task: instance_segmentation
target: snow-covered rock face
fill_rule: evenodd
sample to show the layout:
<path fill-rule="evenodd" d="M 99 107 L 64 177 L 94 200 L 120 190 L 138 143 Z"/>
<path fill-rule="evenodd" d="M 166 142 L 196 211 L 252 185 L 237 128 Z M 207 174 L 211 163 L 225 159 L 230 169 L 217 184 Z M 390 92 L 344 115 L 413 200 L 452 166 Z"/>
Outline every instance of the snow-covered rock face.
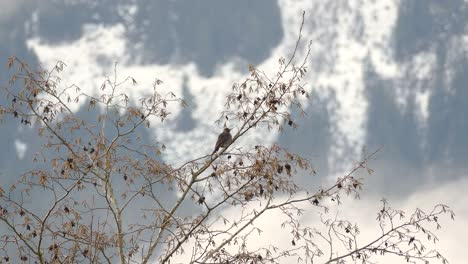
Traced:
<path fill-rule="evenodd" d="M 65 78 L 66 83 L 74 83 L 90 94 L 101 85 L 104 76 L 113 74 L 113 61 L 118 62 L 118 75 L 123 78 L 131 74 L 141 85 L 129 91 L 136 99 L 144 93 L 144 89 L 156 78 L 163 79 L 165 89 L 170 89 L 182 96 L 182 86 L 186 86 L 192 102 L 188 111 L 182 113 L 179 108 L 172 109 L 172 116 L 167 125 L 155 127 L 155 137 L 168 146 L 166 157 L 169 161 L 177 161 L 208 152 L 219 128 L 214 125 L 214 121 L 224 105 L 224 99 L 233 83 L 245 77 L 245 66 L 250 60 L 241 54 L 226 60 L 229 51 L 223 50 L 224 42 L 212 37 L 220 26 L 227 32 L 235 30 L 228 25 L 218 25 L 211 20 L 206 29 L 214 54 L 207 54 L 219 62 L 211 76 L 202 75 L 204 64 L 197 59 L 198 39 L 194 40 L 194 54 L 184 55 L 187 44 L 177 42 L 170 56 L 172 64 L 149 63 L 145 57 L 149 47 L 144 39 L 152 38 L 149 23 L 157 23 L 146 18 L 148 33 L 137 27 L 147 12 L 144 6 L 136 4 L 116 6 L 116 12 L 122 19 L 113 23 L 104 18 L 105 23 L 99 23 L 97 10 L 94 16 L 96 21 L 82 26 L 80 36 L 61 43 L 51 42 L 46 30 L 40 28 L 41 14 L 35 14 L 39 26 L 28 42 L 28 47 L 35 51 L 43 65 L 51 66 L 58 60 L 63 60 L 69 65 Z M 333 122 L 329 130 L 333 137 L 329 162 L 334 165 L 352 148 L 363 145 L 365 134 L 365 116 L 367 104 L 364 97 L 363 64 L 371 62 L 376 65 L 377 70 L 388 76 L 395 76 L 398 71 L 389 57 L 389 40 L 396 17 L 396 3 L 385 6 L 371 2 L 364 4 L 358 1 L 279 1 L 280 23 L 284 33 L 283 40 L 273 47 L 256 47 L 259 53 L 265 53 L 264 49 L 271 49 L 257 67 L 273 74 L 277 66 L 277 59 L 292 52 L 297 37 L 302 11 L 306 11 L 306 19 L 303 36 L 304 41 L 313 40 L 310 68 L 307 87 L 316 97 L 333 98 L 329 108 Z M 185 8 L 171 5 L 168 26 L 174 31 L 167 34 L 158 33 L 161 37 L 176 40 L 187 39 L 186 34 L 194 34 L 180 29 L 181 11 L 173 8 Z M 250 142 L 272 142 L 276 137 L 275 132 L 259 131 L 248 137 Z M 182 118 L 181 114 L 189 114 L 193 123 L 191 130 L 178 131 L 176 123 Z M 219 58 L 215 57 L 217 49 L 227 52 Z M 139 41 L 129 38 L 136 32 L 140 32 Z M 303 58 L 305 50 L 303 45 L 297 57 Z M 246 28 L 245 37 L 249 38 L 250 31 Z M 242 54 L 242 41 L 237 49 Z M 51 3 L 49 8 L 57 8 Z M 47 9 L 38 12 L 48 13 Z M 274 8 L 264 7 L 269 10 Z"/>
<path fill-rule="evenodd" d="M 58 59 L 64 61 L 68 66 L 64 74 L 63 84 L 77 84 L 84 92 L 92 94 L 103 83 L 105 76 L 114 75 L 114 62 L 118 62 L 117 73 L 120 78 L 133 77 L 139 82 L 138 87 L 121 87 L 135 99 L 140 98 L 156 78 L 163 80 L 164 84 L 161 89 L 170 90 L 186 99 L 190 97 L 188 109 L 183 112 L 179 105 L 170 109 L 172 114 L 166 124 L 154 127 L 154 139 L 165 143 L 168 148 L 164 158 L 170 162 L 176 162 L 201 155 L 209 152 L 220 128 L 213 123 L 223 108 L 225 95 L 230 91 L 233 83 L 244 78 L 247 64 L 263 61 L 280 39 L 281 33 L 277 6 L 255 4 L 245 15 L 245 3 L 238 6 L 233 6 L 231 10 L 221 9 L 215 12 L 220 14 L 200 14 L 202 21 L 194 20 L 191 26 L 185 17 L 192 14 L 190 8 L 176 3 L 167 4 L 169 15 L 161 20 L 152 18 L 158 14 L 167 14 L 159 10 L 164 4 L 151 4 L 147 6 L 138 2 L 115 6 L 115 15 L 119 18 L 114 22 L 110 21 L 109 14 L 104 14 L 102 10 L 83 1 L 71 3 L 80 11 L 85 6 L 95 13 L 86 24 L 82 22 L 81 28 L 72 27 L 72 31 L 64 36 L 65 41 L 57 41 L 58 33 L 43 26 L 52 22 L 48 15 L 59 17 L 70 15 L 78 19 L 83 18 L 68 9 L 58 11 L 58 4 L 51 3 L 39 8 L 32 16 L 30 26 L 31 35 L 26 45 L 38 56 L 42 66 L 52 67 Z M 264 32 L 261 41 L 254 46 L 257 32 L 265 21 L 260 20 L 262 17 L 269 21 L 277 20 L 268 24 L 270 33 Z M 274 133 L 248 137 L 251 142 L 271 142 L 274 138 Z M 259 15 L 254 19 L 251 13 L 262 9 L 262 13 L 272 9 L 271 14 Z M 222 15 L 243 8 L 241 17 L 235 13 L 230 16 Z M 191 129 L 179 129 L 182 125 Z M 170 41 L 170 45 L 166 47 L 165 41 Z M 182 121 L 192 123 L 180 125 Z M 195 34 L 207 34 L 202 37 Z M 229 124 L 235 129 L 235 124 Z"/>
<path fill-rule="evenodd" d="M 114 62 L 118 62 L 118 75 L 123 78 L 131 74 L 141 84 L 136 88 L 124 87 L 133 98 L 139 98 L 156 78 L 164 80 L 163 89 L 171 89 L 190 103 L 187 109 L 171 108 L 172 116 L 164 126 L 155 126 L 153 140 L 163 141 L 168 147 L 165 158 L 172 163 L 209 152 L 221 128 L 214 124 L 232 84 L 244 78 L 248 62 L 273 75 L 277 67 L 277 60 L 290 54 L 295 44 L 302 11 L 306 11 L 303 39 L 313 41 L 306 86 L 314 99 L 303 104 L 313 114 L 306 118 L 297 132 L 286 131 L 279 139 L 284 146 L 300 145 L 304 154 L 319 160 L 323 172 L 331 176 L 342 173 L 350 162 L 356 161 L 363 146 L 373 149 L 378 145 L 385 145 L 380 161 L 389 169 L 381 171 L 385 175 L 395 174 L 392 168 L 401 167 L 400 177 L 421 180 L 420 171 L 440 166 L 464 170 L 468 155 L 465 145 L 468 126 L 462 114 L 467 111 L 464 101 L 467 63 L 466 38 L 467 2 L 455 0 L 442 5 L 438 0 L 422 3 L 415 1 L 270 1 L 240 1 L 236 4 L 223 5 L 216 1 L 201 1 L 196 4 L 185 4 L 178 1 L 133 1 L 122 3 L 111 1 L 2 1 L 3 23 L 0 27 L 0 35 L 15 42 L 4 54 L 19 54 L 22 39 L 44 67 L 48 67 L 61 59 L 68 65 L 64 83 L 77 85 L 90 94 L 100 86 L 105 77 L 114 74 Z M 256 131 L 243 144 L 268 143 L 278 139 L 277 132 Z M 305 48 L 302 44 L 297 58 L 304 56 Z M 0 48 L 9 47 L 4 41 Z M 325 122 L 316 122 L 320 116 Z M 306 146 L 299 142 L 312 142 Z"/>
<path fill-rule="evenodd" d="M 266 72 L 274 74 L 278 58 L 288 56 L 294 47 L 301 20 L 302 10 L 306 12 L 303 41 L 297 58 L 303 58 L 307 41 L 313 40 L 306 86 L 313 97 L 322 103 L 328 119 L 327 127 L 311 127 L 312 130 L 282 141 L 287 144 L 295 140 L 304 142 L 309 134 L 318 131 L 329 136 L 325 161 L 331 175 L 341 174 L 350 163 L 358 159 L 363 145 L 373 149 L 378 145 L 399 145 L 407 127 L 414 127 L 414 148 L 418 149 L 410 158 L 416 160 L 428 159 L 427 148 L 435 140 L 430 131 L 437 125 L 431 117 L 437 97 L 438 83 L 442 84 L 446 94 L 453 94 L 453 84 L 458 69 L 465 61 L 466 45 L 462 45 L 464 36 L 456 25 L 457 20 L 443 15 L 455 10 L 451 4 L 444 9 L 436 1 L 424 6 L 397 1 L 279 1 L 277 6 L 268 1 L 249 6 L 247 2 L 226 6 L 205 1 L 196 5 L 162 1 L 145 4 L 139 1 L 119 4 L 93 1 L 42 2 L 27 22 L 30 34 L 27 44 L 45 67 L 63 59 L 69 66 L 65 78 L 66 83 L 75 83 L 90 94 L 99 87 L 105 77 L 114 73 L 114 62 L 118 62 L 118 75 L 123 78 L 131 74 L 141 84 L 126 91 L 137 99 L 156 78 L 164 80 L 163 89 L 169 89 L 189 100 L 189 107 L 184 111 L 174 106 L 168 124 L 154 127 L 154 138 L 168 145 L 165 159 L 174 162 L 207 153 L 220 130 L 214 123 L 225 102 L 225 97 L 233 83 L 245 78 L 247 64 L 252 63 Z M 256 131 L 243 144 L 258 142 L 268 143 L 278 138 L 276 132 Z M 436 40 L 446 35 L 450 50 L 443 56 Z M 428 36 L 431 31 L 418 26 L 418 19 L 425 21 L 432 19 L 433 37 Z M 391 125 L 398 133 L 383 131 L 387 119 L 399 123 Z M 56 23 L 61 16 L 71 26 L 67 28 Z M 383 97 L 393 109 L 386 109 L 381 101 Z M 441 55 L 447 62 L 446 67 L 441 71 Z M 312 107 L 311 102 L 303 102 L 306 108 Z M 455 154 L 458 150 L 446 150 Z M 434 146 L 430 151 L 437 152 Z"/>

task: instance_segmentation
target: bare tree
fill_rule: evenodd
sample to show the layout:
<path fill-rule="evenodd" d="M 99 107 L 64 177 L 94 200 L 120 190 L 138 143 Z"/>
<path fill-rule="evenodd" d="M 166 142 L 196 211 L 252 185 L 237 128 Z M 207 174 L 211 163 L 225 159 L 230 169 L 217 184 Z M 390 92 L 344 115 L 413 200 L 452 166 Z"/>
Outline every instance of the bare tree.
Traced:
<path fill-rule="evenodd" d="M 347 175 L 337 178 L 334 183 L 315 191 L 295 184 L 295 175 L 314 175 L 315 171 L 310 161 L 278 145 L 245 147 L 238 144 L 240 138 L 257 128 L 282 129 L 284 125 L 297 127 L 291 111 L 303 112 L 300 101 L 309 96 L 301 82 L 307 71 L 306 62 L 310 52 L 310 43 L 305 57 L 298 61 L 296 53 L 301 42 L 302 24 L 296 46 L 288 60 L 280 58 L 277 72 L 270 75 L 249 65 L 249 77 L 234 85 L 217 122 L 228 121 L 236 125 L 229 145 L 213 155 L 208 154 L 176 166 L 160 161 L 165 148 L 163 143 L 143 144 L 137 131 L 150 128 L 150 121 L 163 123 L 169 114 L 168 105 L 178 103 L 184 108 L 185 102 L 172 93 L 162 94 L 157 89 L 163 82 L 157 79 L 149 95 L 133 103 L 120 87 L 138 84 L 131 76 L 121 81 L 115 76 L 106 80 L 97 95 L 83 94 L 77 86 L 62 87 L 59 76 L 65 64 L 60 62 L 51 70 L 36 70 L 15 57 L 9 58 L 8 67 L 15 70 L 8 87 L 1 89 L 7 101 L 0 109 L 1 116 L 11 116 L 23 125 L 35 128 L 44 144 L 34 160 L 36 168 L 25 173 L 11 186 L 0 186 L 0 220 L 4 226 L 4 232 L 0 234 L 0 262 L 53 263 L 169 263 L 177 255 L 187 255 L 191 263 L 280 263 L 292 256 L 302 263 L 316 263 L 320 258 L 325 263 L 372 262 L 374 256 L 389 254 L 400 256 L 411 263 L 428 263 L 435 258 L 446 264 L 446 259 L 436 251 L 426 249 L 425 239 L 437 240 L 430 226 L 438 223 L 439 216 L 447 214 L 453 217 L 453 212 L 446 205 L 437 205 L 429 213 L 418 209 L 407 218 L 404 212 L 392 209 L 384 199 L 377 220 L 382 234 L 367 242 L 358 243 L 359 231 L 357 225 L 348 219 L 326 218 L 329 206 L 339 206 L 341 196 L 359 196 L 364 182 L 353 175 L 359 170 L 373 171 L 367 166 L 378 150 L 364 157 Z M 287 220 L 276 224 L 291 231 L 291 248 L 278 248 L 271 246 L 256 248 L 246 246 L 255 233 L 261 234 L 261 227 L 255 223 L 269 211 L 282 213 Z M 300 218 L 305 209 L 323 211 L 322 228 L 305 225 Z M 83 100 L 88 112 L 96 114 L 94 120 L 83 120 L 71 108 Z M 14 198 L 14 193 L 36 197 L 31 205 Z M 227 208 L 239 208 L 237 217 L 227 218 L 220 213 Z M 181 209 L 188 205 L 200 208 L 194 213 Z M 14 88 L 16 84 L 22 86 L 19 91 Z"/>

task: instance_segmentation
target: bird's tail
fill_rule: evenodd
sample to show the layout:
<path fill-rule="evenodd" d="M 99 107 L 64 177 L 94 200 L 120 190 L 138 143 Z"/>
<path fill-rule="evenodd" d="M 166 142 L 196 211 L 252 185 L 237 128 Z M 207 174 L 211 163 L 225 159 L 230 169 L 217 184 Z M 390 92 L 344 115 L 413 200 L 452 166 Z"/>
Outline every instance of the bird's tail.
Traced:
<path fill-rule="evenodd" d="M 219 147 L 216 147 L 211 155 L 213 156 L 219 149 Z"/>

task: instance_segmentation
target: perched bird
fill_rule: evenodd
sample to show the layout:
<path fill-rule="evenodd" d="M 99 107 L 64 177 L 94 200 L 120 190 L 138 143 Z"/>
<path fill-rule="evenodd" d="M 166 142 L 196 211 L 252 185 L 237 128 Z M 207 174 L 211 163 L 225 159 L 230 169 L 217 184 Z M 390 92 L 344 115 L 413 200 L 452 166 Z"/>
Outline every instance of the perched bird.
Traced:
<path fill-rule="evenodd" d="M 215 148 L 212 154 L 213 155 L 218 151 L 221 146 L 221 148 L 225 148 L 231 143 L 232 139 L 232 136 L 229 128 L 225 127 L 223 132 L 219 135 L 217 141 L 215 145 Z"/>

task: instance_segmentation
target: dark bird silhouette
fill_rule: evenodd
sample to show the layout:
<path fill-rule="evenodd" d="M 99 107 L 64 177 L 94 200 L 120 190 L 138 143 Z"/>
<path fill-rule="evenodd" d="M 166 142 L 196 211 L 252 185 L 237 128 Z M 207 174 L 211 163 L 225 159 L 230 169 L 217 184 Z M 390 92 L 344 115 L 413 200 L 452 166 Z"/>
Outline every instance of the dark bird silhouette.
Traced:
<path fill-rule="evenodd" d="M 213 155 L 218 151 L 221 146 L 221 148 L 225 148 L 231 143 L 232 139 L 232 136 L 229 128 L 225 127 L 223 132 L 219 135 L 217 141 L 215 145 L 215 148 L 212 154 Z"/>

